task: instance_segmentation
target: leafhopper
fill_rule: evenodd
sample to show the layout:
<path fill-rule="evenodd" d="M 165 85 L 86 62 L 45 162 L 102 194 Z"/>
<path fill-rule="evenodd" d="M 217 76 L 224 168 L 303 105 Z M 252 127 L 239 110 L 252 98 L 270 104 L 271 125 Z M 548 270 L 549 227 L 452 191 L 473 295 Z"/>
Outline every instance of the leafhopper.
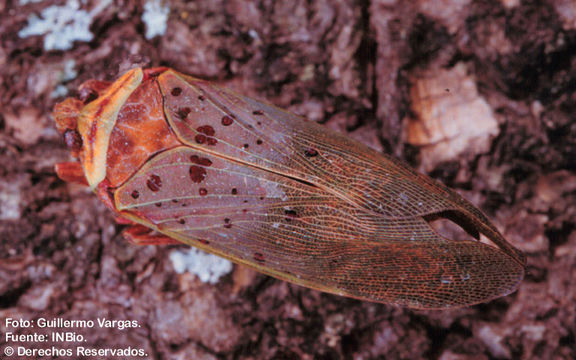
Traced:
<path fill-rule="evenodd" d="M 377 152 L 350 138 L 271 105 L 219 87 L 213 83 L 188 76 L 168 68 L 136 69 L 129 71 L 112 83 L 90 80 L 80 87 L 80 99 L 70 98 L 55 106 L 54 117 L 67 145 L 79 162 L 57 164 L 56 171 L 62 179 L 88 184 L 105 204 L 130 226 L 125 230 L 125 237 L 138 244 L 185 243 L 283 280 L 321 291 L 364 300 L 422 309 L 438 309 L 476 304 L 506 295 L 515 290 L 524 276 L 525 258 L 521 252 L 509 244 L 484 214 L 455 192 L 393 158 Z M 429 223 L 436 218 L 450 219 L 467 231 L 474 239 L 448 239 L 437 233 Z M 490 244 L 479 241 L 481 234 L 490 240 Z"/>

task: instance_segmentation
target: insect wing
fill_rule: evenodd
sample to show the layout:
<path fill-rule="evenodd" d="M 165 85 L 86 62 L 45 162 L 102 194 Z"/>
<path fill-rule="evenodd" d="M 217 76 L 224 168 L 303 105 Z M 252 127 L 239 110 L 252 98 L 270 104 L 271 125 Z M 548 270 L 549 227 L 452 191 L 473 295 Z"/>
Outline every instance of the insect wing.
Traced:
<path fill-rule="evenodd" d="M 183 142 L 193 147 L 313 184 L 355 205 L 377 213 L 388 219 L 400 219 L 451 213 L 452 218 L 478 238 L 481 232 L 523 268 L 525 263 L 524 255 L 508 243 L 499 232 L 482 213 L 455 192 L 419 173 L 395 159 L 379 153 L 359 143 L 319 125 L 272 106 L 218 87 L 208 82 L 169 71 L 159 76 L 159 84 L 164 97 L 167 118 Z"/>
<path fill-rule="evenodd" d="M 448 242 L 441 238 L 420 218 L 389 219 L 368 210 L 357 207 L 320 188 L 274 173 L 187 147 L 179 147 L 155 156 L 115 193 L 116 206 L 125 215 L 174 238 L 251 267 L 270 275 L 319 290 L 362 299 L 391 303 L 419 308 L 438 308 L 475 303 L 503 295 L 514 289 L 522 276 L 506 254 L 482 243 L 468 241 Z"/>

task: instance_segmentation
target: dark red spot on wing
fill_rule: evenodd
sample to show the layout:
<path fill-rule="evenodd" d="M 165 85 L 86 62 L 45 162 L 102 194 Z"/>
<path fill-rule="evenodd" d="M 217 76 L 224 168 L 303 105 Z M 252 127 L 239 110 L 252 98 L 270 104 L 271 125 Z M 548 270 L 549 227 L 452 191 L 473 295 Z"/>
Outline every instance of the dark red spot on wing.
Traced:
<path fill-rule="evenodd" d="M 231 125 L 234 121 L 232 117 L 228 115 L 226 115 L 222 117 L 221 121 L 222 125 L 227 126 Z"/>
<path fill-rule="evenodd" d="M 200 188 L 199 191 L 199 195 L 202 196 L 206 196 L 208 192 L 206 188 Z"/>
<path fill-rule="evenodd" d="M 257 115 L 264 115 L 263 111 L 259 110 L 256 110 L 252 112 L 254 113 L 252 114 Z"/>
<path fill-rule="evenodd" d="M 70 150 L 75 151 L 80 151 L 82 148 L 83 142 L 81 137 L 78 131 L 76 130 L 69 129 L 64 132 L 64 138 L 66 145 Z"/>
<path fill-rule="evenodd" d="M 209 125 L 204 125 L 195 129 L 200 133 L 195 136 L 196 143 L 202 144 L 206 142 L 209 145 L 214 145 L 218 143 L 217 139 L 211 137 L 215 135 L 215 131 L 213 127 Z"/>
<path fill-rule="evenodd" d="M 183 225 L 187 222 L 183 219 L 180 219 L 179 218 L 178 223 Z"/>
<path fill-rule="evenodd" d="M 161 178 L 157 175 L 154 174 L 150 176 L 146 183 L 148 188 L 152 191 L 155 192 L 159 191 L 162 185 L 162 183 Z"/>
<path fill-rule="evenodd" d="M 207 240 L 202 239 L 198 239 L 197 241 L 205 245 L 208 245 L 210 242 Z"/>
<path fill-rule="evenodd" d="M 256 144 L 261 145 L 263 142 L 261 139 L 257 139 Z"/>
<path fill-rule="evenodd" d="M 205 96 L 201 95 L 199 95 L 198 98 L 200 101 L 205 101 L 206 100 Z"/>
<path fill-rule="evenodd" d="M 193 165 L 194 166 L 190 166 L 189 172 L 191 179 L 194 183 L 201 183 L 206 177 L 206 170 L 204 167 Z"/>
<path fill-rule="evenodd" d="M 156 205 L 154 206 L 158 207 L 162 207 L 162 203 L 158 202 L 154 204 Z"/>
<path fill-rule="evenodd" d="M 191 108 L 187 107 L 182 108 L 178 109 L 177 114 L 180 119 L 184 120 L 190 113 L 192 111 Z"/>
<path fill-rule="evenodd" d="M 136 190 L 135 190 L 131 193 L 131 197 L 134 199 L 138 199 L 140 195 L 138 191 Z"/>
<path fill-rule="evenodd" d="M 260 263 L 264 263 L 265 262 L 265 258 L 263 254 L 258 252 L 255 252 L 253 255 L 254 260 Z"/>
<path fill-rule="evenodd" d="M 207 158 L 203 158 L 196 155 L 191 155 L 190 158 L 191 162 L 192 162 L 199 165 L 206 166 L 210 166 L 212 165 L 212 161 L 211 160 Z"/>
<path fill-rule="evenodd" d="M 234 188 L 231 190 L 231 194 L 236 195 L 238 192 L 236 188 Z"/>
<path fill-rule="evenodd" d="M 198 126 L 197 131 L 200 133 L 202 133 L 208 136 L 213 136 L 215 135 L 215 131 L 213 127 L 209 125 L 204 125 L 199 127 Z"/>
<path fill-rule="evenodd" d="M 293 210 L 285 210 L 286 220 L 289 221 L 293 220 L 297 218 L 298 218 L 297 212 Z"/>
<path fill-rule="evenodd" d="M 176 87 L 171 90 L 171 95 L 173 96 L 177 96 L 181 95 L 182 91 L 183 90 L 179 87 Z"/>
<path fill-rule="evenodd" d="M 246 149 L 248 149 L 249 148 L 249 144 L 243 144 L 243 148 Z"/>
<path fill-rule="evenodd" d="M 175 199 L 170 200 L 174 203 L 178 203 L 178 201 L 179 200 Z"/>
<path fill-rule="evenodd" d="M 232 226 L 231 222 L 229 218 L 225 218 L 224 221 L 224 227 L 227 228 L 231 228 Z"/>
<path fill-rule="evenodd" d="M 318 155 L 318 151 L 315 149 L 311 148 L 304 150 L 304 154 L 308 157 L 314 157 Z"/>

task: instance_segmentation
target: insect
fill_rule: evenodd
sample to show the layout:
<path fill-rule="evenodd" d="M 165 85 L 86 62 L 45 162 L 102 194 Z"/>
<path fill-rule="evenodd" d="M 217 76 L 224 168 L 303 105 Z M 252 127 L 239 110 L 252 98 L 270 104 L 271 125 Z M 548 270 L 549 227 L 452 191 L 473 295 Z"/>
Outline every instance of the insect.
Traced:
<path fill-rule="evenodd" d="M 61 179 L 88 184 L 102 201 L 129 226 L 123 234 L 137 244 L 185 243 L 255 269 L 265 274 L 310 288 L 359 299 L 421 309 L 437 309 L 470 305 L 494 299 L 514 291 L 524 276 L 525 256 L 510 244 L 480 211 L 453 191 L 390 157 L 379 153 L 345 136 L 278 108 L 167 68 L 137 69 L 128 71 L 113 83 L 91 80 L 80 86 L 80 99 L 69 98 L 55 106 L 54 117 L 69 149 L 79 161 L 57 164 L 56 170 Z M 429 225 L 434 218 L 446 218 L 459 225 L 476 239 L 456 240 L 442 237 Z M 490 240 L 490 244 L 479 241 L 481 234 Z"/>

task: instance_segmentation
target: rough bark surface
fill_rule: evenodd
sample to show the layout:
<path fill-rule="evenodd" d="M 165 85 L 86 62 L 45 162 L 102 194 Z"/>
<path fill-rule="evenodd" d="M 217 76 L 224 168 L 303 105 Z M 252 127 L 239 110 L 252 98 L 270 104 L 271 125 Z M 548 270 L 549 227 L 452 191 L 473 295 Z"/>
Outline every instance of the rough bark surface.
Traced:
<path fill-rule="evenodd" d="M 293 1 L 122 1 L 18 1 L 0 2 L 0 310 L 0 333 L 51 333 L 46 329 L 7 328 L 5 318 L 26 319 L 43 318 L 137 320 L 137 329 L 97 328 L 74 330 L 86 337 L 85 345 L 97 348 L 142 348 L 154 359 L 530 359 L 576 359 L 576 8 L 570 0 L 520 1 L 511 0 L 373 1 L 331 0 Z M 332 296 L 285 283 L 238 268 L 214 285 L 203 283 L 191 274 L 176 274 L 168 255 L 174 246 L 136 246 L 125 243 L 111 214 L 86 189 L 59 181 L 53 170 L 54 163 L 71 160 L 51 117 L 51 108 L 88 79 L 112 80 L 135 64 L 142 66 L 164 65 L 232 87 L 248 95 L 262 98 L 343 132 L 379 150 L 393 153 L 457 190 L 485 211 L 512 243 L 528 255 L 528 274 L 516 294 L 486 304 L 443 312 L 413 311 Z M 54 24 L 41 35 L 29 36 L 22 30 L 49 18 L 44 10 L 51 6 L 66 8 L 72 15 L 68 24 Z M 57 29 L 86 16 L 93 39 L 77 39 L 67 47 Z M 150 5 L 169 9 L 166 33 L 147 38 L 152 25 L 144 15 Z M 8 345 L 2 335 L 0 350 Z M 60 348 L 77 346 L 67 341 Z M 45 346 L 29 342 L 29 348 Z"/>

